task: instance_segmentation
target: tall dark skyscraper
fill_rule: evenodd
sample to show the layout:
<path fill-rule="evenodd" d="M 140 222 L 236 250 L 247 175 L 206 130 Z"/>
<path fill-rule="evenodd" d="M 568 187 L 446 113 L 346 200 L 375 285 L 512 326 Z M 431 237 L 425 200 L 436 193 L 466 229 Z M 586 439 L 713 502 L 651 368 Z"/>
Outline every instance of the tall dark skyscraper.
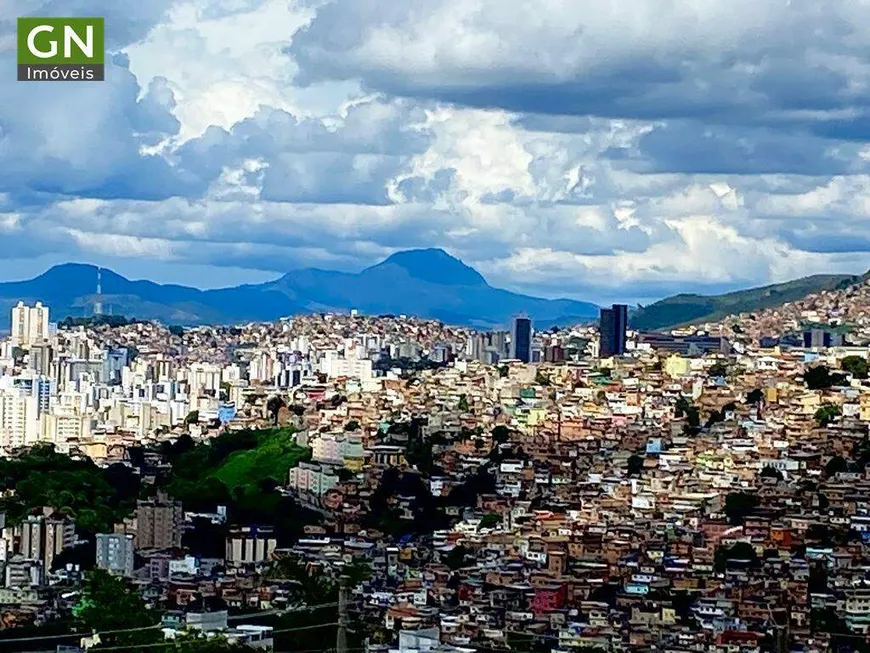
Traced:
<path fill-rule="evenodd" d="M 627 305 L 615 304 L 610 308 L 601 309 L 599 325 L 600 339 L 600 358 L 607 358 L 624 355 L 626 347 L 627 321 Z"/>
<path fill-rule="evenodd" d="M 511 332 L 510 355 L 511 358 L 520 360 L 526 363 L 530 363 L 532 354 L 531 348 L 532 334 L 532 327 L 531 320 L 526 317 L 513 317 L 511 325 Z"/>

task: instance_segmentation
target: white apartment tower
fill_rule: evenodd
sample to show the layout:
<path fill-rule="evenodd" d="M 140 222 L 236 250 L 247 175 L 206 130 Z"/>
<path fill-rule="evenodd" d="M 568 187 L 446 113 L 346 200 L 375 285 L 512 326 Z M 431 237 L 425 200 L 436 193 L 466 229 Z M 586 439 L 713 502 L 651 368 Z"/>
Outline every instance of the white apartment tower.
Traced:
<path fill-rule="evenodd" d="M 17 305 L 12 308 L 11 317 L 11 340 L 13 345 L 26 347 L 46 341 L 49 337 L 49 308 L 38 302 L 32 307 L 26 305 L 20 300 Z"/>
<path fill-rule="evenodd" d="M 0 388 L 0 446 L 13 449 L 32 445 L 40 439 L 40 426 L 38 400 L 33 394 L 19 388 Z"/>

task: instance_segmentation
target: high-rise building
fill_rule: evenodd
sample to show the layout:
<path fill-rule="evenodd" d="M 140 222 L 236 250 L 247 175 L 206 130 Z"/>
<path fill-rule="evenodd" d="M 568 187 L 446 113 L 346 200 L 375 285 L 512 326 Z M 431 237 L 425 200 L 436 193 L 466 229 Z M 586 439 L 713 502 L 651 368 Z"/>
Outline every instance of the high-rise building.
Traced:
<path fill-rule="evenodd" d="M 30 347 L 28 358 L 28 368 L 38 374 L 47 376 L 51 374 L 52 367 L 52 363 L 54 359 L 54 351 L 50 344 L 46 343 L 44 344 L 35 344 Z"/>
<path fill-rule="evenodd" d="M 125 348 L 117 348 L 115 349 L 107 349 L 104 353 L 104 357 L 102 365 L 102 382 L 111 385 L 120 385 L 122 378 L 122 371 L 128 360 L 128 350 Z"/>
<path fill-rule="evenodd" d="M 532 325 L 531 320 L 527 317 L 513 317 L 511 326 L 510 358 L 517 359 L 526 363 L 531 362 L 532 356 Z"/>
<path fill-rule="evenodd" d="M 34 344 L 39 344 L 49 339 L 49 309 L 38 301 L 34 307 L 30 307 L 19 301 L 17 305 L 12 308 L 11 315 L 11 343 L 16 346 L 28 347 Z"/>
<path fill-rule="evenodd" d="M 0 388 L 0 446 L 13 449 L 31 445 L 40 439 L 39 399 L 32 391 L 24 388 L 16 387 L 11 383 Z"/>
<path fill-rule="evenodd" d="M 23 390 L 37 399 L 37 407 L 39 415 L 49 412 L 52 402 L 52 397 L 56 395 L 56 388 L 52 380 L 46 376 L 29 374 L 22 374 L 21 376 L 11 377 L 13 387 Z"/>
<path fill-rule="evenodd" d="M 626 305 L 615 304 L 610 308 L 605 308 L 600 311 L 599 329 L 600 337 L 600 358 L 606 358 L 625 355 L 626 347 L 627 323 L 628 310 Z"/>
<path fill-rule="evenodd" d="M 15 555 L 5 563 L 5 587 L 10 588 L 21 588 L 38 587 L 43 585 L 45 580 L 45 576 L 43 564 L 38 560 L 29 559 L 21 555 Z"/>
<path fill-rule="evenodd" d="M 181 547 L 183 516 L 183 508 L 181 502 L 176 501 L 161 492 L 154 499 L 137 501 L 137 529 L 135 543 L 137 549 L 152 549 L 176 548 Z"/>
<path fill-rule="evenodd" d="M 30 515 L 20 524 L 19 553 L 28 559 L 41 561 L 43 568 L 47 571 L 51 570 L 54 558 L 64 550 L 74 546 L 76 539 L 74 522 L 64 515 L 54 512 L 50 509 L 45 509 L 42 515 Z"/>
<path fill-rule="evenodd" d="M 96 534 L 96 566 L 101 569 L 105 569 L 111 573 L 131 577 L 134 570 L 134 549 L 133 536 L 125 533 L 113 533 L 111 534 Z"/>

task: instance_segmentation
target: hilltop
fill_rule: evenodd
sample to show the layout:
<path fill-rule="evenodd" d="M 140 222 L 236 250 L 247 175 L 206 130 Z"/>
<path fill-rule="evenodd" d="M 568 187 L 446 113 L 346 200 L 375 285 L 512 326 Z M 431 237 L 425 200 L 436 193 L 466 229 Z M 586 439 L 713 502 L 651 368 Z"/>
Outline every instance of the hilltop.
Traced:
<path fill-rule="evenodd" d="M 633 328 L 644 330 L 658 330 L 692 323 L 713 322 L 730 315 L 761 310 L 800 300 L 808 295 L 827 290 L 842 289 L 860 281 L 864 277 L 849 275 L 815 275 L 791 281 L 718 295 L 679 294 L 639 308 L 631 314 L 630 323 Z"/>

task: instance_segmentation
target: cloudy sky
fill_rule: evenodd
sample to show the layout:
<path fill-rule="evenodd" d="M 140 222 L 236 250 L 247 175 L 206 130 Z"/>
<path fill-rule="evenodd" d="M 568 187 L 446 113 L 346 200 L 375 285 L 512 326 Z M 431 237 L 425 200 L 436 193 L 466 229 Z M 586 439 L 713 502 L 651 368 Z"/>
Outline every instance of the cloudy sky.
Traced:
<path fill-rule="evenodd" d="M 93 261 L 130 276 L 209 287 L 268 279 L 300 266 L 358 270 L 400 249 L 440 246 L 480 270 L 492 284 L 546 296 L 643 302 L 679 291 L 715 292 L 823 272 L 864 272 L 870 265 L 870 0 L 189 0 L 3 0 L 0 11 L 0 243 L 0 279 L 26 278 L 60 261 Z M 15 18 L 20 15 L 105 16 L 110 60 L 103 83 L 23 83 L 14 80 Z"/>

